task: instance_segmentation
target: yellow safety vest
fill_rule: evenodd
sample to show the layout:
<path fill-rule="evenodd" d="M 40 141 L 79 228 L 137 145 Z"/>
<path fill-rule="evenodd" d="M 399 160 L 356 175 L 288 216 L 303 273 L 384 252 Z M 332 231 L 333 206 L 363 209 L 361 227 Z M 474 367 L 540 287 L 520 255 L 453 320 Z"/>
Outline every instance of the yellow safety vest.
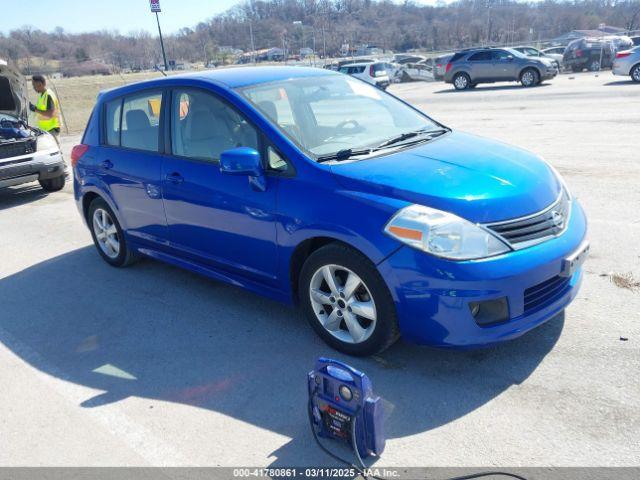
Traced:
<path fill-rule="evenodd" d="M 56 128 L 60 128 L 60 121 L 58 116 L 59 108 L 58 100 L 54 93 L 47 88 L 43 93 L 39 95 L 36 105 L 36 113 L 39 111 L 47 111 L 48 98 L 51 97 L 53 101 L 54 107 L 53 118 L 45 118 L 41 115 L 37 115 L 38 119 L 38 127 L 43 130 L 50 131 Z"/>

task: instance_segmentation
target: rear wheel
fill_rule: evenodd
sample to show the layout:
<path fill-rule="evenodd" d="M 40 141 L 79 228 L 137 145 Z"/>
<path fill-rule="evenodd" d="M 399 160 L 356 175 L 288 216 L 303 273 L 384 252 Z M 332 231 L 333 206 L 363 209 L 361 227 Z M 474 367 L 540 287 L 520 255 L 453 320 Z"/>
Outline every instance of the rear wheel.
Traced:
<path fill-rule="evenodd" d="M 87 218 L 93 240 L 98 252 L 105 261 L 111 265 L 117 267 L 123 267 L 127 266 L 135 261 L 136 257 L 135 253 L 129 248 L 120 225 L 114 213 L 105 201 L 100 198 L 96 198 L 91 203 L 89 207 Z"/>
<path fill-rule="evenodd" d="M 595 59 L 591 61 L 588 68 L 591 71 L 598 71 L 601 69 L 600 62 L 599 60 L 595 60 Z"/>
<path fill-rule="evenodd" d="M 631 70 L 630 75 L 631 79 L 635 82 L 640 82 L 640 64 L 636 64 Z"/>
<path fill-rule="evenodd" d="M 61 190 L 64 188 L 66 180 L 64 174 L 61 176 L 49 179 L 41 180 L 39 182 L 41 186 L 45 191 L 49 192 L 53 192 Z"/>
<path fill-rule="evenodd" d="M 540 77 L 538 73 L 535 69 L 531 68 L 527 68 L 521 73 L 520 80 L 522 86 L 527 87 L 531 87 L 537 85 L 540 81 Z"/>
<path fill-rule="evenodd" d="M 582 72 L 583 68 L 579 66 L 575 65 L 571 67 L 571 69 L 574 73 L 578 73 Z"/>
<path fill-rule="evenodd" d="M 458 73 L 454 76 L 453 81 L 453 83 L 456 90 L 463 90 L 468 89 L 471 84 L 471 81 L 469 75 L 465 73 Z"/>
<path fill-rule="evenodd" d="M 359 252 L 342 244 L 333 243 L 321 248 L 312 254 L 305 263 L 302 269 L 299 282 L 299 296 L 302 307 L 309 322 L 318 335 L 332 347 L 347 354 L 361 356 L 375 354 L 387 348 L 399 338 L 399 333 L 395 305 L 384 281 L 373 264 Z"/>

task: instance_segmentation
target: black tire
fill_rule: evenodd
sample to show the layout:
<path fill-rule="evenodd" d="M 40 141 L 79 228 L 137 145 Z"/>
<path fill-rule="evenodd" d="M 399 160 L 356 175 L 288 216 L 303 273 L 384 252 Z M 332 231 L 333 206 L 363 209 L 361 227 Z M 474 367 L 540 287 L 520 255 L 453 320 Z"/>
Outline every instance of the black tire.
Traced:
<path fill-rule="evenodd" d="M 49 179 L 41 180 L 39 182 L 41 186 L 45 191 L 50 192 L 54 192 L 62 190 L 64 188 L 66 181 L 64 173 L 63 175 Z"/>
<path fill-rule="evenodd" d="M 453 78 L 453 85 L 456 90 L 465 90 L 469 88 L 471 84 L 471 80 L 468 74 L 463 72 L 461 72 L 456 74 Z"/>
<path fill-rule="evenodd" d="M 138 257 L 136 252 L 132 251 L 127 244 L 126 239 L 117 218 L 112 210 L 106 202 L 101 198 L 96 198 L 91 203 L 88 209 L 87 216 L 87 222 L 96 248 L 101 257 L 110 265 L 116 267 L 125 267 L 135 262 Z M 117 256 L 113 257 L 108 256 L 99 245 L 93 221 L 94 213 L 99 209 L 105 210 L 109 215 L 116 229 L 118 239 L 120 248 Z"/>
<path fill-rule="evenodd" d="M 633 81 L 637 83 L 640 83 L 640 64 L 638 64 L 633 67 L 632 68 L 630 72 L 630 76 Z"/>
<path fill-rule="evenodd" d="M 574 66 L 571 67 L 572 72 L 577 73 L 579 73 L 583 71 L 583 67 L 574 65 Z"/>
<path fill-rule="evenodd" d="M 359 252 L 345 245 L 338 243 L 331 243 L 317 250 L 308 257 L 303 266 L 299 277 L 298 290 L 299 300 L 304 313 L 311 326 L 324 341 L 335 349 L 349 355 L 360 356 L 365 356 L 379 353 L 393 344 L 400 337 L 395 305 L 387 286 L 373 263 Z M 347 268 L 358 276 L 366 287 L 375 306 L 376 321 L 372 331 L 364 341 L 357 343 L 350 343 L 339 339 L 322 326 L 316 314 L 311 299 L 311 288 L 313 276 L 323 267 L 328 265 L 336 265 Z"/>
<path fill-rule="evenodd" d="M 527 88 L 535 86 L 540 83 L 540 75 L 536 69 L 532 68 L 526 68 L 521 72 L 520 77 L 520 82 L 522 86 Z"/>

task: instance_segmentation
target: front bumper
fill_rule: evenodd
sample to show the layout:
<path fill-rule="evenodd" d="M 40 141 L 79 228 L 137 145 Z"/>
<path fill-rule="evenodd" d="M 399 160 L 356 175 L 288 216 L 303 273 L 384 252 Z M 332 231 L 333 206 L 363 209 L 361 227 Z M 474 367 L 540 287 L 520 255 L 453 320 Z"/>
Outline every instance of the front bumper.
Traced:
<path fill-rule="evenodd" d="M 31 182 L 58 177 L 66 174 L 66 166 L 62 154 L 58 151 L 36 153 L 26 156 L 7 158 L 0 160 L 0 188 L 4 188 Z"/>
<path fill-rule="evenodd" d="M 582 269 L 578 269 L 563 285 L 562 289 L 547 300 L 525 308 L 525 290 L 548 281 L 561 273 L 564 259 L 576 251 L 585 240 L 587 223 L 583 210 L 574 199 L 568 227 L 562 235 L 537 245 L 488 259 L 458 262 L 438 258 L 407 246 L 403 246 L 378 266 L 390 289 L 396 303 L 401 333 L 404 339 L 416 343 L 445 347 L 471 348 L 488 345 L 517 337 L 538 326 L 561 312 L 576 297 L 582 278 Z M 496 299 L 507 297 L 509 311 L 508 320 L 491 326 L 479 326 L 471 313 L 469 303 Z"/>

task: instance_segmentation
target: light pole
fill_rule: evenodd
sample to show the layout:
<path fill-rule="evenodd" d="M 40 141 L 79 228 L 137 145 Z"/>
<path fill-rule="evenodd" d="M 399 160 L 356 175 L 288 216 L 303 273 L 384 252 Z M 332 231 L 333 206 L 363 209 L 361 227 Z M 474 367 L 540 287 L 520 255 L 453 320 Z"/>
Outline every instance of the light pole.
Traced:
<path fill-rule="evenodd" d="M 293 21 L 293 25 L 297 25 L 300 26 L 301 34 L 301 46 L 299 52 L 301 57 L 302 55 L 302 50 L 304 47 L 304 27 L 302 21 L 298 21 Z"/>
<path fill-rule="evenodd" d="M 158 28 L 159 36 L 164 63 L 165 68 L 165 72 L 168 71 L 168 66 L 163 39 L 160 25 L 158 13 L 161 12 L 160 1 L 158 0 L 150 0 L 150 4 L 151 12 L 155 14 Z"/>
<path fill-rule="evenodd" d="M 250 40 L 250 44 L 252 52 L 252 60 L 255 65 L 256 62 L 254 37 L 253 34 L 252 23 L 253 22 L 249 21 Z"/>

